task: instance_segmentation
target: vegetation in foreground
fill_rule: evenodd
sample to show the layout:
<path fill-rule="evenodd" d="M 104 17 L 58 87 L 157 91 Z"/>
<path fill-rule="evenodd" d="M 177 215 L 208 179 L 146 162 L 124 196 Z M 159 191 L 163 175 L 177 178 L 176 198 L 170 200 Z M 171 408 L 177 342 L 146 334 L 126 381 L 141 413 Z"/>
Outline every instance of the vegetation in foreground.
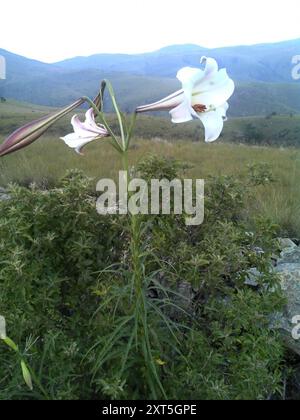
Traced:
<path fill-rule="evenodd" d="M 129 294 L 132 276 L 127 219 L 118 217 L 102 218 L 96 213 L 94 187 L 100 177 L 117 177 L 119 163 L 114 151 L 102 144 L 93 144 L 87 149 L 88 159 L 83 159 L 65 150 L 56 130 L 26 150 L 1 160 L 0 185 L 6 187 L 12 181 L 24 186 L 9 186 L 10 202 L 0 202 L 0 313 L 6 317 L 9 336 L 19 345 L 20 353 L 11 352 L 4 346 L 0 346 L 0 399 L 178 398 L 191 399 L 253 399 L 280 398 L 286 373 L 283 348 L 279 336 L 268 329 L 268 315 L 281 308 L 283 301 L 275 278 L 269 274 L 268 266 L 271 254 L 276 251 L 275 238 L 278 234 L 299 237 L 299 166 L 300 152 L 296 149 L 281 149 L 219 143 L 211 145 L 179 140 L 173 142 L 165 120 L 146 117 L 140 129 L 147 138 L 153 123 L 159 134 L 155 139 L 141 139 L 132 146 L 131 163 L 142 176 L 175 178 L 178 167 L 174 159 L 190 162 L 185 168 L 185 177 L 206 178 L 206 218 L 204 226 L 187 229 L 180 217 L 155 217 L 140 221 L 143 233 L 144 284 L 140 302 L 151 339 L 147 343 L 141 333 L 144 328 L 135 323 L 135 308 Z M 244 284 L 248 269 L 255 266 L 264 274 L 260 290 L 254 290 Z M 35 389 L 31 393 L 23 383 L 20 368 L 20 358 L 30 366 Z M 25 115 L 23 110 L 11 119 L 2 115 L 0 119 L 1 132 L 11 131 Z M 252 126 L 246 126 L 249 131 L 249 144 L 261 143 Z M 77 171 L 72 171 L 60 181 L 66 170 L 75 167 L 82 169 L 87 175 L 97 177 L 94 182 Z M 273 116 L 260 121 L 264 130 L 280 118 Z M 190 138 L 201 137 L 202 133 L 192 126 Z M 147 153 L 161 156 L 143 161 Z M 297 129 L 298 118 L 289 117 Z M 33 107 L 30 112 L 40 115 L 40 110 Z M 264 248 L 265 254 L 257 253 L 257 247 Z M 58 129 L 67 128 L 66 120 Z M 238 131 L 243 133 L 244 119 Z"/>
<path fill-rule="evenodd" d="M 284 349 L 277 334 L 269 330 L 269 315 L 283 306 L 283 302 L 276 278 L 269 271 L 269 258 L 276 250 L 276 228 L 270 221 L 252 217 L 246 210 L 249 197 L 254 195 L 251 187 L 267 183 L 266 173 L 257 167 L 244 179 L 222 176 L 211 178 L 206 186 L 206 222 L 200 227 L 186 228 L 183 217 L 173 216 L 138 218 L 142 228 L 143 287 L 139 301 L 142 306 L 136 306 L 131 298 L 132 262 L 128 248 L 128 221 L 126 217 L 99 217 L 95 210 L 94 182 L 77 171 L 69 172 L 56 189 L 40 190 L 34 185 L 29 188 L 15 186 L 10 188 L 11 200 L 0 202 L 1 255 L 0 268 L 0 308 L 7 321 L 8 335 L 19 345 L 20 355 L 30 367 L 34 381 L 34 391 L 29 391 L 23 383 L 18 356 L 0 343 L 0 399 L 138 399 L 143 398 L 222 399 L 264 399 L 282 395 Z M 146 179 L 177 176 L 178 164 L 166 159 L 150 157 L 135 169 Z M 246 271 L 255 266 L 264 274 L 258 291 L 245 285 Z M 148 330 L 149 342 L 145 342 L 140 325 L 136 325 L 135 310 L 142 310 Z M 256 251 L 260 246 L 265 254 Z M 252 231 L 246 228 L 250 221 Z"/>

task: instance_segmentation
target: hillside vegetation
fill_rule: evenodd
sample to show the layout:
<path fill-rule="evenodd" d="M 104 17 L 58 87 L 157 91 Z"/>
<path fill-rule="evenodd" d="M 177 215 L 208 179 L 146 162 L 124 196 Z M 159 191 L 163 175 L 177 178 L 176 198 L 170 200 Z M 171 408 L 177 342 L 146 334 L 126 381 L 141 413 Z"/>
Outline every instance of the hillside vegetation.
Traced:
<path fill-rule="evenodd" d="M 225 123 L 223 132 L 221 136 L 221 141 L 254 145 L 265 145 L 285 147 L 290 146 L 299 147 L 300 143 L 300 116 L 292 114 L 286 115 L 281 115 L 274 112 L 264 117 L 255 117 L 231 118 Z M 137 136 L 144 139 L 179 140 L 202 141 L 204 134 L 201 122 L 196 120 L 191 123 L 175 125 L 171 123 L 168 113 L 163 113 L 161 117 L 149 115 L 140 115 L 137 121 L 136 130 Z M 13 131 L 26 123 L 45 115 L 56 111 L 56 108 L 44 107 L 9 100 L 4 103 L 0 103 L 0 135 L 2 139 Z M 58 138 L 67 133 L 72 129 L 70 123 L 71 115 L 58 122 L 49 132 L 54 137 Z M 83 118 L 84 109 L 80 109 L 76 112 Z M 112 114 L 108 119 L 113 122 L 115 119 Z"/>

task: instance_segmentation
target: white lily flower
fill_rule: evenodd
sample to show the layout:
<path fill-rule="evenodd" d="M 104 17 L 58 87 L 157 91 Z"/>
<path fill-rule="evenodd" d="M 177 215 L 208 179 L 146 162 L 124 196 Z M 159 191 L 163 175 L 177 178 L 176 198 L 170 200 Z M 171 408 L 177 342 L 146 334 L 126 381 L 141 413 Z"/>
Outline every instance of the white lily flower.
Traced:
<path fill-rule="evenodd" d="M 182 89 L 167 97 L 155 103 L 137 108 L 136 112 L 158 111 L 169 110 L 174 123 L 182 123 L 190 121 L 195 117 L 199 118 L 203 123 L 205 130 L 205 142 L 212 142 L 218 139 L 222 131 L 224 122 L 227 118 L 226 113 L 229 107 L 227 102 L 234 92 L 235 86 L 233 81 L 228 76 L 226 69 L 219 70 L 217 62 L 212 58 L 203 57 L 200 62 L 205 64 L 205 70 L 188 67 L 183 68 L 177 73 L 177 77 L 182 84 Z"/>
<path fill-rule="evenodd" d="M 81 122 L 78 116 L 76 115 L 72 117 L 71 123 L 75 132 L 70 134 L 66 136 L 61 138 L 68 146 L 74 149 L 78 154 L 82 154 L 81 152 L 84 146 L 93 141 L 99 139 L 110 136 L 107 130 L 103 125 L 98 125 L 95 121 L 94 112 L 91 107 L 85 114 L 85 122 Z"/>

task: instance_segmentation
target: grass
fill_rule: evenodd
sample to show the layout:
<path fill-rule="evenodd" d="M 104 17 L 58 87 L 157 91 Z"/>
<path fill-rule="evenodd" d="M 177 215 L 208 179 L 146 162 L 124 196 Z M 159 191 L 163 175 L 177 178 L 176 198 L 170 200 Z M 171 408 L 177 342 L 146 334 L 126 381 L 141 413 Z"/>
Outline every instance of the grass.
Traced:
<path fill-rule="evenodd" d="M 201 142 L 195 143 L 184 141 L 170 142 L 158 140 L 148 140 L 138 139 L 133 146 L 131 152 L 131 165 L 135 165 L 139 162 L 148 154 L 154 154 L 182 160 L 190 164 L 186 176 L 194 178 L 206 178 L 210 175 L 234 175 L 246 173 L 248 165 L 261 162 L 269 165 L 275 178 L 276 182 L 263 188 L 258 188 L 254 202 L 249 204 L 250 210 L 269 217 L 281 226 L 282 234 L 300 237 L 300 150 L 289 148 L 285 149 L 217 143 L 208 145 Z M 121 164 L 119 157 L 112 147 L 104 141 L 87 146 L 84 157 L 77 155 L 60 140 L 53 137 L 46 136 L 28 148 L 17 153 L 8 156 L 0 160 L 0 186 L 6 186 L 9 182 L 48 184 L 53 184 L 64 175 L 67 169 L 75 168 L 82 169 L 87 175 L 97 178 L 112 178 L 117 179 L 117 174 Z"/>

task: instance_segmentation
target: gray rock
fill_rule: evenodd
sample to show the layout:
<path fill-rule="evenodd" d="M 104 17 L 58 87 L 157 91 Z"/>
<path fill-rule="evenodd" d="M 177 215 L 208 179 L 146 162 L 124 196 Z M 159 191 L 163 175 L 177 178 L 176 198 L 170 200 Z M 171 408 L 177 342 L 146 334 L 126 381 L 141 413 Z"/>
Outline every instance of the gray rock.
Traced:
<path fill-rule="evenodd" d="M 297 247 L 293 249 L 287 249 L 287 250 L 282 252 L 280 259 L 278 261 L 278 265 L 293 264 L 299 264 L 300 266 L 300 248 L 298 247 Z"/>
<path fill-rule="evenodd" d="M 247 276 L 245 281 L 245 285 L 252 287 L 258 287 L 259 285 L 259 280 L 262 274 L 255 268 L 252 268 L 248 271 Z"/>
<path fill-rule="evenodd" d="M 297 246 L 291 239 L 287 238 L 279 238 L 279 245 L 281 250 L 283 251 L 287 249 L 292 249 L 297 248 Z"/>
<path fill-rule="evenodd" d="M 1 194 L 0 192 L 0 201 L 6 201 L 10 199 L 10 196 L 7 194 Z"/>
<path fill-rule="evenodd" d="M 293 337 L 293 332 L 296 326 L 293 322 L 294 317 L 300 316 L 300 248 L 294 246 L 294 249 L 290 249 L 283 253 L 282 258 L 278 260 L 278 264 L 275 270 L 279 274 L 282 289 L 287 299 L 287 304 L 283 312 L 275 314 L 272 319 L 271 326 L 272 328 L 280 330 L 286 343 L 287 347 L 299 355 L 300 355 L 300 340 L 295 340 Z"/>
<path fill-rule="evenodd" d="M 191 304 L 195 295 L 194 291 L 190 283 L 183 281 L 182 281 L 178 283 L 178 289 L 177 293 L 184 299 L 181 299 L 182 303 L 182 307 L 188 311 L 191 306 Z"/>
<path fill-rule="evenodd" d="M 6 201 L 10 199 L 11 197 L 8 190 L 3 188 L 4 187 L 0 187 L 0 201 Z"/>
<path fill-rule="evenodd" d="M 257 254 L 255 255 L 261 256 L 259 255 L 263 255 L 265 254 L 264 250 L 260 247 L 255 247 L 254 249 L 253 247 L 253 251 Z"/>

